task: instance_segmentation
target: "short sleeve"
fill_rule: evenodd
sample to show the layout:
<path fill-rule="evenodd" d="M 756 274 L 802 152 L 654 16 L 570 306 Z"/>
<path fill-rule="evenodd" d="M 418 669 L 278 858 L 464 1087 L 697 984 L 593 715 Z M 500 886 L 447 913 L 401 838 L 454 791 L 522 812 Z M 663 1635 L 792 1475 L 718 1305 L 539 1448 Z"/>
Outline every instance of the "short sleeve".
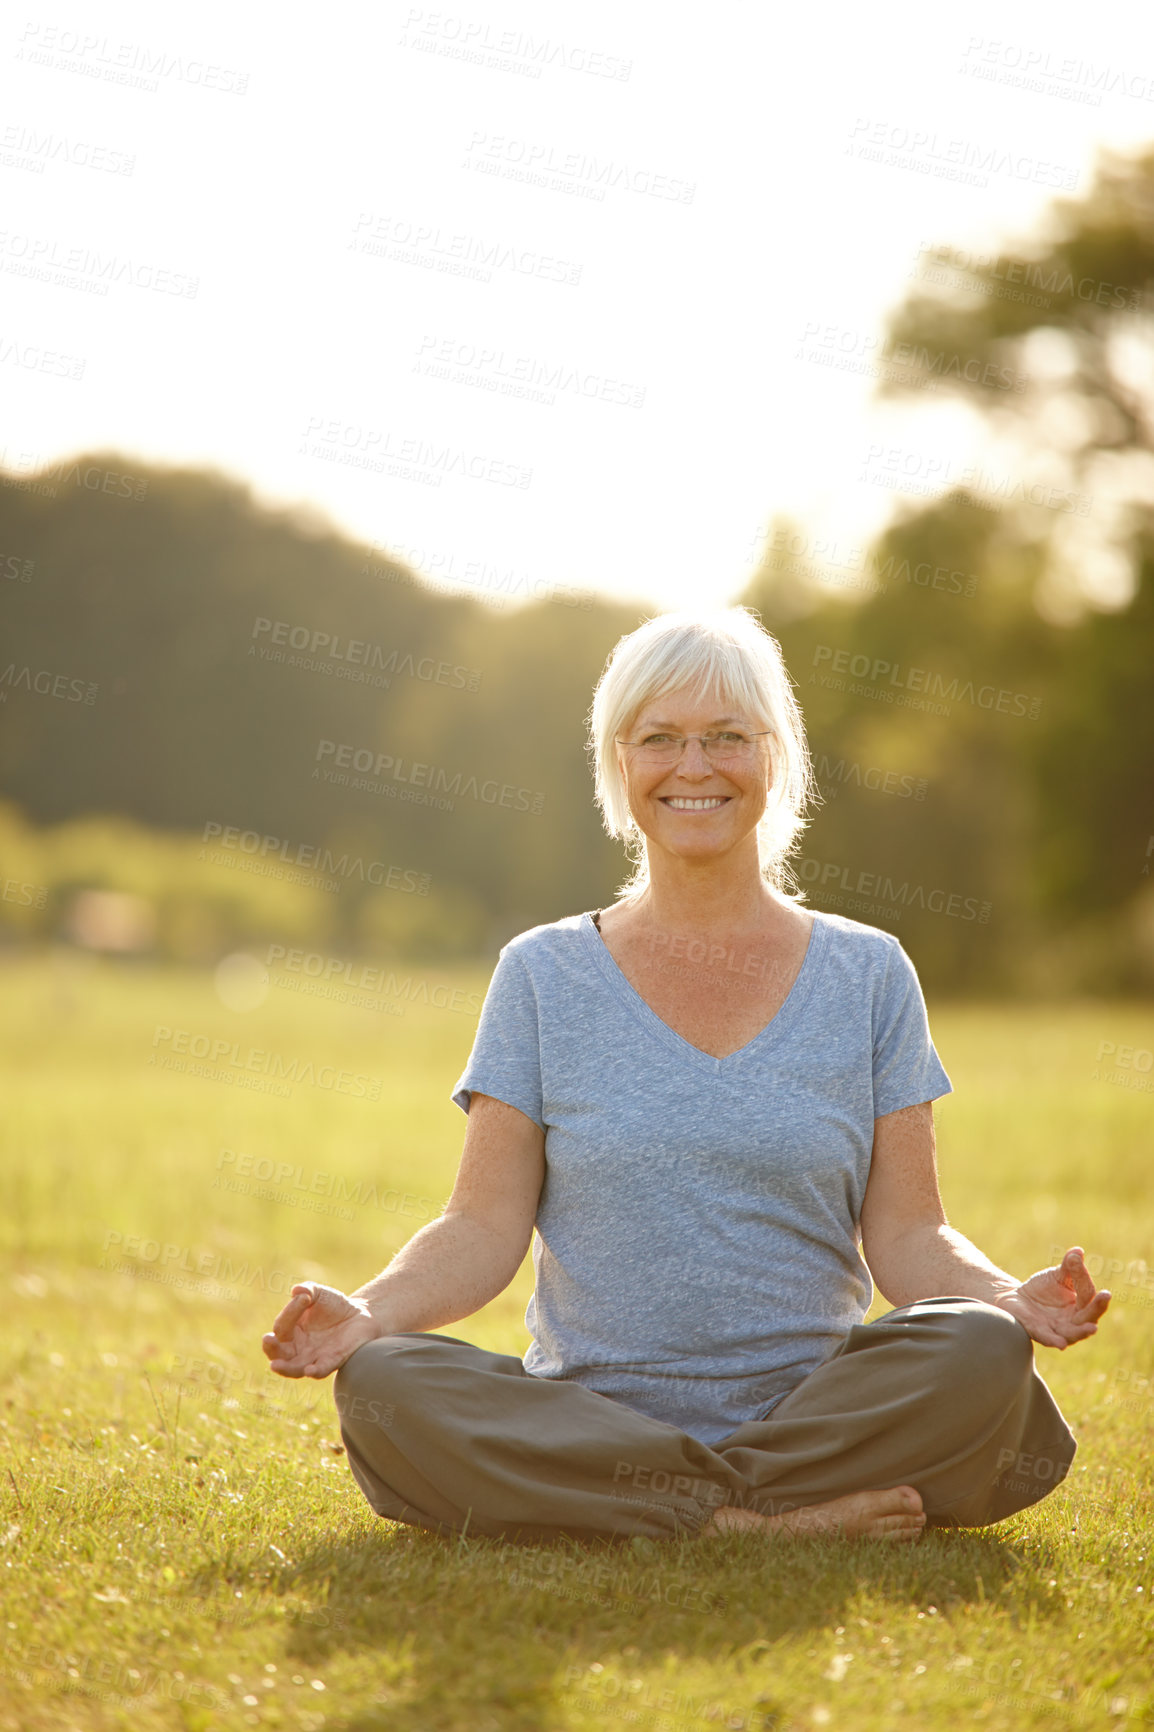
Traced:
<path fill-rule="evenodd" d="M 532 982 L 523 961 L 507 947 L 501 951 L 484 1000 L 474 1043 L 465 1068 L 450 1098 L 468 1114 L 472 1090 L 491 1095 L 520 1110 L 543 1128 L 538 1005 Z"/>
<path fill-rule="evenodd" d="M 937 1098 L 952 1091 L 952 1085 L 931 1041 L 924 999 L 914 966 L 896 939 L 892 945 L 875 1014 L 873 1060 L 875 1118 L 908 1106 Z"/>

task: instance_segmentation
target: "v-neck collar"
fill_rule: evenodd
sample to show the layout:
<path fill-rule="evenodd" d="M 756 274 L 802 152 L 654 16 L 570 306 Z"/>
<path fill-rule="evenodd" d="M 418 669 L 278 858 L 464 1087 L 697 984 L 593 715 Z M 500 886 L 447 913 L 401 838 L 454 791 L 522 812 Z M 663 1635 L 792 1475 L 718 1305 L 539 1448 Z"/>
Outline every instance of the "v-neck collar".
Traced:
<path fill-rule="evenodd" d="M 758 1055 L 786 1035 L 798 1020 L 812 992 L 826 948 L 828 929 L 818 910 L 806 909 L 813 917 L 807 948 L 797 975 L 785 999 L 773 1017 L 745 1046 L 721 1059 L 691 1044 L 661 1018 L 631 984 L 613 957 L 590 912 L 581 915 L 581 928 L 587 947 L 591 949 L 603 977 L 619 1001 L 657 1038 L 669 1049 L 685 1054 L 717 1074 L 736 1068 L 747 1058 Z"/>

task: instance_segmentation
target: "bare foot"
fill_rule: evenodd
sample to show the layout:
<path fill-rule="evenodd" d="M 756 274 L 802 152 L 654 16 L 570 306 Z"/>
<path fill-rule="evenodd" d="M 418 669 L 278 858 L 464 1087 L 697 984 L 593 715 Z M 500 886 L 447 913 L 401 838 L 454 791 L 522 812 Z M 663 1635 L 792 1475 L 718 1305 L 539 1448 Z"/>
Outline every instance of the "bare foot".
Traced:
<path fill-rule="evenodd" d="M 714 1511 L 709 1522 L 699 1531 L 699 1535 L 756 1528 L 764 1532 L 780 1531 L 802 1535 L 825 1534 L 849 1538 L 864 1537 L 906 1542 L 916 1540 L 923 1531 L 926 1520 L 919 1493 L 911 1485 L 883 1490 L 869 1490 L 846 1495 L 824 1503 L 794 1510 L 775 1516 L 766 1516 L 731 1506 L 723 1506 Z"/>

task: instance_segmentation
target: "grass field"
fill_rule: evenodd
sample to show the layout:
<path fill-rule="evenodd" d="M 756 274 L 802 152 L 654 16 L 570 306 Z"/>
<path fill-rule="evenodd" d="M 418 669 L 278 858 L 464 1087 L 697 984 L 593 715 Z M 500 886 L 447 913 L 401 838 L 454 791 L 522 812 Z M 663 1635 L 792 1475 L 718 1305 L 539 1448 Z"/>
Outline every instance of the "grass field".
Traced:
<path fill-rule="evenodd" d="M 414 1002 L 371 1010 L 276 987 L 252 1010 L 225 1007 L 210 975 L 103 962 L 65 954 L 0 964 L 3 1035 L 3 1474 L 0 1478 L 0 1728 L 285 1728 L 332 1732 L 588 1732 L 589 1728 L 728 1729 L 1129 1727 L 1154 1724 L 1150 1443 L 1154 1413 L 1152 1165 L 1151 1007 L 1097 1003 L 1039 1009 L 930 1006 L 937 1045 L 958 1092 L 938 1107 L 943 1190 L 953 1221 L 1001 1264 L 1025 1276 L 1075 1242 L 1116 1299 L 1095 1341 L 1037 1359 L 1081 1444 L 1070 1478 L 1041 1504 L 989 1530 L 930 1534 L 911 1548 L 731 1535 L 709 1544 L 520 1548 L 439 1538 L 375 1519 L 345 1468 L 330 1383 L 289 1383 L 268 1373 L 258 1344 L 293 1280 L 313 1276 L 350 1289 L 375 1272 L 445 1199 L 459 1154 L 465 1119 L 447 1098 L 470 1047 L 482 977 L 412 970 Z M 447 1331 L 505 1351 L 523 1352 L 529 1266 L 485 1312 Z M 268 1072 L 295 1065 L 290 1096 L 271 1093 Z M 224 1043 L 206 1076 L 189 1069 L 211 1042 Z"/>

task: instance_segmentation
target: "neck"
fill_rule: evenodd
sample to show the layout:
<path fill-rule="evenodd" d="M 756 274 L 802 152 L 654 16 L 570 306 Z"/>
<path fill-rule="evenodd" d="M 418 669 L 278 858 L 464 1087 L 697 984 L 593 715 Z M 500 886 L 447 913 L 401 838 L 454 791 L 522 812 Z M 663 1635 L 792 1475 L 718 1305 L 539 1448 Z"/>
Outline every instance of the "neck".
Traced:
<path fill-rule="evenodd" d="M 755 837 L 753 850 L 741 850 L 739 857 L 695 861 L 666 856 L 650 848 L 648 857 L 649 885 L 634 905 L 639 918 L 646 924 L 666 932 L 731 933 L 762 928 L 768 916 L 782 909 L 785 901 L 761 877 Z"/>

